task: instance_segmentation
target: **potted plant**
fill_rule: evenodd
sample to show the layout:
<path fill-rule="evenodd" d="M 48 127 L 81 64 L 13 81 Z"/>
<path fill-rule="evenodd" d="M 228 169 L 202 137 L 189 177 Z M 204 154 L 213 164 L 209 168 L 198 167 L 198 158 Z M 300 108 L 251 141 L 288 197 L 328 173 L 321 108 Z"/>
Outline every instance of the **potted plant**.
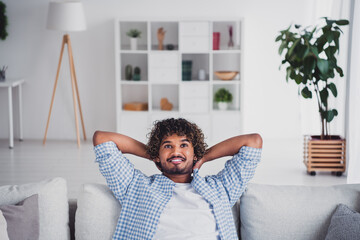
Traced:
<path fill-rule="evenodd" d="M 137 39 L 141 37 L 141 31 L 140 31 L 136 29 L 131 29 L 126 33 L 130 38 L 130 46 L 131 50 L 137 50 Z"/>
<path fill-rule="evenodd" d="M 345 144 L 344 140 L 339 137 L 331 136 L 329 132 L 329 124 L 338 114 L 337 110 L 329 106 L 329 96 L 337 97 L 337 89 L 334 79 L 335 75 L 344 76 L 342 68 L 337 65 L 337 57 L 339 50 L 339 39 L 342 32 L 340 27 L 349 24 L 349 20 L 331 20 L 325 17 L 325 24 L 320 27 L 316 26 L 312 27 L 302 27 L 299 25 L 291 25 L 286 29 L 281 31 L 275 41 L 280 43 L 279 54 L 283 59 L 280 65 L 286 65 L 286 80 L 293 80 L 299 87 L 299 94 L 306 99 L 316 98 L 321 121 L 321 134 L 318 136 L 312 136 L 311 140 L 318 139 L 317 143 L 326 144 L 327 140 L 330 144 L 336 139 L 342 141 L 341 145 L 342 153 L 340 162 L 345 162 L 344 155 Z M 308 153 L 306 162 L 313 156 L 322 164 L 316 164 L 328 170 L 330 165 L 329 154 L 333 150 L 324 147 L 329 150 L 316 151 L 317 155 L 310 149 Z M 308 168 L 308 171 L 313 175 L 316 173 L 310 170 L 314 168 Z M 341 166 L 340 172 L 345 171 L 345 167 Z M 312 144 L 306 141 L 306 148 Z M 322 158 L 320 155 L 327 156 Z M 335 171 L 339 170 L 334 167 Z M 324 159 L 328 159 L 327 163 Z"/>
<path fill-rule="evenodd" d="M 8 35 L 7 30 L 8 20 L 6 14 L 6 6 L 1 0 L 0 3 L 0 38 L 1 40 L 5 40 L 6 39 Z"/>
<path fill-rule="evenodd" d="M 233 97 L 231 93 L 225 88 L 221 88 L 217 90 L 215 94 L 215 102 L 217 102 L 219 110 L 227 110 L 228 108 L 228 103 L 232 102 Z"/>

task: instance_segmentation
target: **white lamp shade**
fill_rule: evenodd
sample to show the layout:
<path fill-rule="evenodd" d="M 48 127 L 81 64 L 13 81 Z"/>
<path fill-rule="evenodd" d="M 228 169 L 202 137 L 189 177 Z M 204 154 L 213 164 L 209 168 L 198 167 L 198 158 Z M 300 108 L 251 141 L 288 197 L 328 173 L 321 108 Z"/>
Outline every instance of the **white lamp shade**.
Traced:
<path fill-rule="evenodd" d="M 84 12 L 82 3 L 73 1 L 74 2 L 50 2 L 49 5 L 47 21 L 47 27 L 48 29 L 64 31 L 82 31 L 86 29 L 86 24 Z"/>

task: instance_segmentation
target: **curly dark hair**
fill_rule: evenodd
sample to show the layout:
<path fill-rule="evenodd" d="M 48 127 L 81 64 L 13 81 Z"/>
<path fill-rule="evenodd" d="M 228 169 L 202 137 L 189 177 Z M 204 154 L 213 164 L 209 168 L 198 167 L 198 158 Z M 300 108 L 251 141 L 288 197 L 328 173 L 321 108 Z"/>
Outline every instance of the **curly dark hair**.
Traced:
<path fill-rule="evenodd" d="M 175 134 L 179 136 L 186 136 L 192 144 L 194 148 L 194 154 L 198 160 L 204 156 L 207 146 L 204 140 L 204 135 L 201 129 L 194 123 L 192 123 L 182 118 L 175 119 L 173 118 L 163 120 L 154 122 L 154 127 L 148 135 L 149 140 L 146 147 L 146 150 L 152 160 L 156 159 L 159 155 L 160 146 L 163 139 L 168 136 Z"/>

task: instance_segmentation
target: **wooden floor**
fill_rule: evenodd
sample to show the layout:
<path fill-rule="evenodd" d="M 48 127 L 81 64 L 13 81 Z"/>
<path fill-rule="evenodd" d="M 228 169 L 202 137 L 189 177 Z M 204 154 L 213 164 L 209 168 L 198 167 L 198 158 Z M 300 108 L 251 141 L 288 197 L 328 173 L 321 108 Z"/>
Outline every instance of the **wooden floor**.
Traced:
<path fill-rule="evenodd" d="M 82 142 L 79 150 L 75 141 L 60 141 L 48 140 L 44 147 L 41 140 L 26 140 L 22 142 L 16 141 L 13 149 L 8 149 L 8 140 L 2 139 L 0 142 L 0 186 L 5 185 L 21 184 L 29 182 L 34 182 L 53 177 L 64 177 L 67 181 L 69 198 L 76 198 L 80 187 L 84 183 L 105 183 L 104 179 L 99 172 L 97 164 L 94 162 L 95 158 L 92 145 L 90 141 Z M 306 185 L 321 186 L 342 184 L 346 184 L 346 176 L 337 177 L 327 172 L 319 173 L 315 176 L 308 175 L 302 162 L 302 145 L 301 140 L 287 140 L 264 140 L 264 146 L 262 154 L 262 162 L 258 167 L 254 178 L 252 182 L 257 183 L 281 185 Z M 146 174 L 150 175 L 159 172 L 152 162 L 137 158 L 129 157 L 136 167 Z M 217 173 L 223 166 L 226 159 L 222 159 L 204 165 L 200 172 L 203 175 Z"/>

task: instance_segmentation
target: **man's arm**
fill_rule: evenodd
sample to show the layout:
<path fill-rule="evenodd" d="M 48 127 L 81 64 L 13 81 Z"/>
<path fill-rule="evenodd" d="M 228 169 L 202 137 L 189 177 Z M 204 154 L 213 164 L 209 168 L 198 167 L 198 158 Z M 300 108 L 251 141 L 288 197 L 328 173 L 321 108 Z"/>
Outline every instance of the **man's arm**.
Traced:
<path fill-rule="evenodd" d="M 203 163 L 214 160 L 215 159 L 227 156 L 231 156 L 235 155 L 239 151 L 242 146 L 246 146 L 256 148 L 262 148 L 262 139 L 260 135 L 258 134 L 249 134 L 245 135 L 241 135 L 227 139 L 209 148 L 203 158 L 197 162 L 193 169 L 200 168 Z"/>
<path fill-rule="evenodd" d="M 121 150 L 122 153 L 127 154 L 125 153 L 131 154 L 148 159 L 150 159 L 149 155 L 146 152 L 146 145 L 132 138 L 122 134 L 110 132 L 100 131 L 96 131 L 93 136 L 93 145 L 96 146 L 102 143 L 110 141 L 114 142 L 119 150 Z"/>

